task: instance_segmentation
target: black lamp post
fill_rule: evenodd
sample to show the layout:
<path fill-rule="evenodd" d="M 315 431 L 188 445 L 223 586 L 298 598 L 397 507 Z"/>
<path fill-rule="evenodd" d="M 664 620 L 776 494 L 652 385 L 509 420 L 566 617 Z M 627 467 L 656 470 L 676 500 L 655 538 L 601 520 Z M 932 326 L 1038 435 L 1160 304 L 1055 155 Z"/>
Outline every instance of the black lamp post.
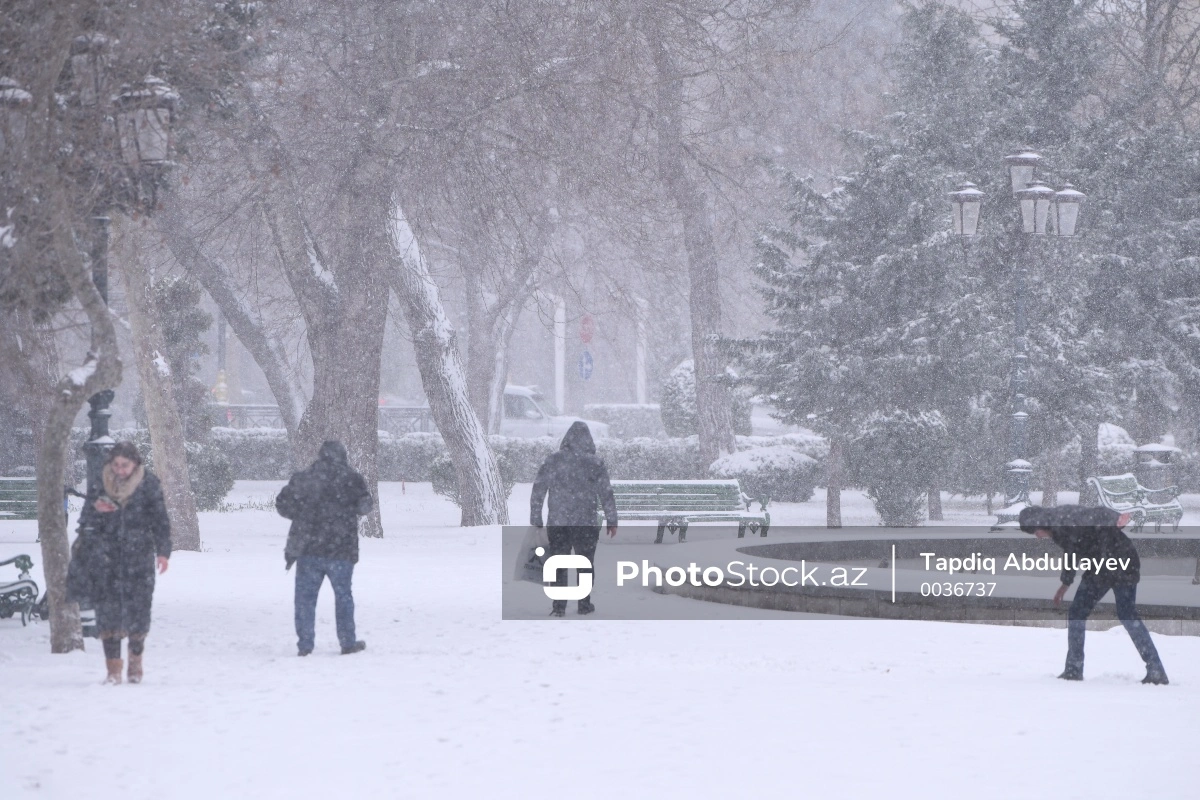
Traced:
<path fill-rule="evenodd" d="M 1010 436 L 1010 459 L 1006 465 L 1004 507 L 997 512 L 996 528 L 1014 527 L 1020 511 L 1029 504 L 1029 485 L 1033 466 L 1027 458 L 1026 432 L 1029 415 L 1026 410 L 1026 397 L 1028 362 L 1026 330 L 1025 289 L 1027 281 L 1028 241 L 1025 237 L 1017 257 L 1016 284 L 1014 295 L 1015 317 L 1011 379 L 1012 406 Z M 1013 194 L 1019 203 L 1023 232 L 1034 236 L 1045 235 L 1051 230 L 1058 236 L 1074 237 L 1079 209 L 1086 196 L 1068 184 L 1059 192 L 1033 180 L 1034 171 L 1042 159 L 1037 153 L 1028 151 L 1006 158 Z M 968 237 L 976 235 L 980 205 L 984 195 L 973 184 L 965 183 L 951 194 L 955 234 Z"/>
<path fill-rule="evenodd" d="M 111 136 L 101 135 L 100 147 L 116 147 L 120 167 L 102 171 L 97 182 L 102 188 L 91 219 L 91 239 L 88 250 L 94 284 L 107 306 L 108 302 L 108 254 L 111 209 L 138 209 L 148 213 L 157 205 L 157 191 L 170 167 L 171 127 L 178 96 L 165 82 L 151 75 L 134 86 L 123 86 L 115 98 L 108 95 L 108 52 L 111 41 L 101 33 L 85 33 L 72 41 L 71 67 L 80 109 L 102 116 L 99 131 L 110 130 Z M 89 398 L 91 427 L 89 439 L 83 447 L 87 461 L 87 488 L 89 496 L 99 492 L 102 482 L 101 472 L 105 455 L 114 443 L 109 431 L 110 407 L 116 392 L 104 390 Z"/>
<path fill-rule="evenodd" d="M 25 137 L 29 109 L 32 103 L 32 95 L 21 87 L 20 83 L 9 77 L 0 77 L 0 156 L 16 154 L 8 151 L 15 151 Z"/>

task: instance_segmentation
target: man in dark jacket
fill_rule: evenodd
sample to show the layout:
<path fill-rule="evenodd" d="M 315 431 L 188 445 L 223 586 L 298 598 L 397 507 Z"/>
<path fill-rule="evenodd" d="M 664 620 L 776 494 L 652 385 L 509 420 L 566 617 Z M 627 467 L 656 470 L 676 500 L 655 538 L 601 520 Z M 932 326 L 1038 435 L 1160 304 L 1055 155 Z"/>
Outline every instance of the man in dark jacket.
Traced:
<path fill-rule="evenodd" d="M 542 505 L 548 494 L 548 535 L 550 556 L 569 554 L 571 550 L 593 562 L 600 530 L 597 520 L 598 505 L 602 504 L 609 536 L 615 536 L 618 522 L 615 500 L 607 469 L 596 453 L 595 445 L 586 423 L 577 420 L 570 426 L 561 443 L 560 450 L 551 454 L 540 467 L 531 492 L 531 526 L 542 528 Z M 595 612 L 590 595 L 578 601 L 577 611 L 581 616 Z M 565 615 L 566 600 L 554 600 L 551 615 L 561 617 Z M 565 586 L 567 577 L 563 569 L 557 577 L 556 585 Z"/>
<path fill-rule="evenodd" d="M 1053 508 L 1031 507 L 1022 510 L 1019 519 L 1021 529 L 1042 538 L 1049 538 L 1064 551 L 1064 567 L 1061 574 L 1061 585 L 1054 596 L 1055 606 L 1059 605 L 1075 577 L 1073 565 L 1083 559 L 1092 567 L 1085 571 L 1068 613 L 1068 651 L 1065 670 L 1059 677 L 1068 680 L 1082 680 L 1086 623 L 1097 602 L 1111 589 L 1114 594 L 1117 614 L 1147 666 L 1147 674 L 1142 683 L 1167 684 L 1168 678 L 1147 629 L 1136 610 L 1136 591 L 1140 576 L 1140 560 L 1134 544 L 1120 529 L 1129 522 L 1129 516 L 1108 508 L 1067 505 Z"/>
<path fill-rule="evenodd" d="M 373 502 L 365 479 L 350 467 L 345 447 L 339 441 L 326 441 L 321 446 L 318 458 L 308 469 L 295 473 L 276 499 L 277 512 L 292 522 L 285 550 L 286 569 L 297 564 L 294 606 L 299 656 L 308 656 L 314 649 L 316 604 L 322 583 L 327 576 L 334 590 L 336 628 L 343 655 L 365 650 L 365 642 L 356 639 L 352 590 L 352 575 L 359 556 L 358 517 L 370 512 Z"/>

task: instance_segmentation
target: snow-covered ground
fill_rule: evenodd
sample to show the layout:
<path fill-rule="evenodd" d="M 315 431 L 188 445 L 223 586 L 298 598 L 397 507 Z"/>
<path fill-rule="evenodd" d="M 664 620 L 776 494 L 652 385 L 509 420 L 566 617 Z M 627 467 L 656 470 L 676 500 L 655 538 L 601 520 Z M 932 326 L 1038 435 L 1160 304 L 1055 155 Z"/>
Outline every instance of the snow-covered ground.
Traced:
<path fill-rule="evenodd" d="M 1200 638 L 1155 636 L 1173 684 L 1168 687 L 1141 686 L 1142 667 L 1123 629 L 1088 634 L 1087 681 L 1074 685 L 1055 680 L 1066 650 L 1064 630 L 917 622 L 802 620 L 784 613 L 729 609 L 752 620 L 639 622 L 596 619 L 500 621 L 500 530 L 456 528 L 458 511 L 424 485 L 382 484 L 386 539 L 364 540 L 355 582 L 359 633 L 369 649 L 350 658 L 337 655 L 330 591 L 322 592 L 315 656 L 297 659 L 292 624 L 292 574 L 284 571 L 282 550 L 287 524 L 266 505 L 280 483 L 241 482 L 230 499 L 241 510 L 201 515 L 205 553 L 177 553 L 158 586 L 144 685 L 105 687 L 99 644 L 89 639 L 87 653 L 51 656 L 45 623 L 23 629 L 14 618 L 0 623 L 0 798 L 392 798 L 829 796 L 843 798 L 1190 798 L 1196 796 L 1192 760 L 1200 686 Z M 40 563 L 33 522 L 1 522 L 0 559 L 25 551 Z M 805 504 L 772 506 L 774 525 L 816 523 L 824 518 L 823 494 Z M 947 523 L 988 522 L 978 502 L 948 499 Z M 845 523 L 873 525 L 877 521 L 862 497 L 847 493 Z M 529 486 L 517 486 L 511 502 L 514 522 L 526 519 Z M 1185 496 L 1186 524 L 1200 523 L 1200 497 Z M 636 602 L 668 604 L 697 602 L 646 592 Z"/>

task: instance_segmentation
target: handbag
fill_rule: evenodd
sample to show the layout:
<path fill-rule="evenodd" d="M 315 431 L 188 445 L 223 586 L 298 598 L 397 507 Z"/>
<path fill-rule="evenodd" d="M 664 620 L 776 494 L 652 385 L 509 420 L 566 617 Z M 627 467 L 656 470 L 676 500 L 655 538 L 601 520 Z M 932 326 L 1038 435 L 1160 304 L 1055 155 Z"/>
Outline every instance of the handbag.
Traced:
<path fill-rule="evenodd" d="M 545 558 L 549 556 L 549 539 L 546 527 L 537 528 L 529 525 L 518 552 L 518 558 L 515 567 L 514 579 L 531 581 L 541 585 L 543 581 L 543 566 Z M 538 548 L 542 549 L 543 555 L 539 556 L 536 552 Z"/>
<path fill-rule="evenodd" d="M 96 535 L 89 529 L 82 526 L 74 542 L 72 543 L 66 581 L 67 601 L 76 603 L 82 608 L 91 608 L 94 604 L 97 561 Z"/>

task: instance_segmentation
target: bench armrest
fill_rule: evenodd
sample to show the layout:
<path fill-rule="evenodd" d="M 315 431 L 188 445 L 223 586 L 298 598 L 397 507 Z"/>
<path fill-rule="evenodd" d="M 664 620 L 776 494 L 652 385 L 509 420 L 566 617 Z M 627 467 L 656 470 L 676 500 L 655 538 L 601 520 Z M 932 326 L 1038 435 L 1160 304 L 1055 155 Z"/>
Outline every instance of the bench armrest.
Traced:
<path fill-rule="evenodd" d="M 14 564 L 18 571 L 24 573 L 29 571 L 33 566 L 33 561 L 29 555 L 22 554 L 0 562 L 0 566 L 5 566 L 10 564 Z"/>
<path fill-rule="evenodd" d="M 765 511 L 770 499 L 769 497 L 752 497 L 742 492 L 740 495 L 741 500 L 745 505 L 746 511 L 750 511 L 751 504 L 757 502 L 760 506 L 760 512 Z"/>
<path fill-rule="evenodd" d="M 1178 486 L 1172 486 L 1156 489 L 1152 489 L 1145 487 L 1139 485 L 1140 495 L 1140 501 L 1145 502 L 1147 496 L 1152 494 L 1156 495 L 1161 493 L 1169 495 L 1169 499 L 1174 500 L 1179 496 L 1180 490 Z"/>

